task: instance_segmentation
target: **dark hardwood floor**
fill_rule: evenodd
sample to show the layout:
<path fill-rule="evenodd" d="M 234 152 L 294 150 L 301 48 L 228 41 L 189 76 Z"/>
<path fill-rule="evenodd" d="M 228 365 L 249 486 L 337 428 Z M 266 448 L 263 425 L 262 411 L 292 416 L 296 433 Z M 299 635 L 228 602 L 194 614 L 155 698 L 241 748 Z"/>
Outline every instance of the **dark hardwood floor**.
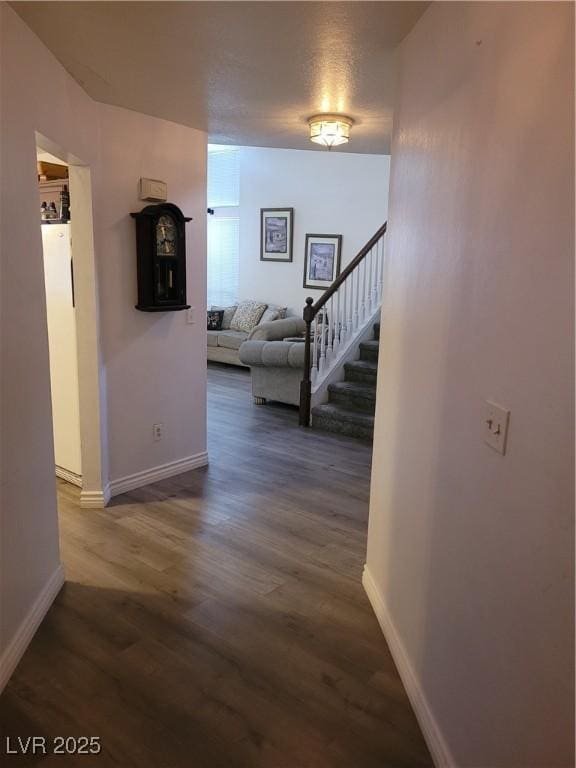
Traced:
<path fill-rule="evenodd" d="M 278 405 L 253 406 L 248 373 L 241 370 L 216 365 L 209 369 L 209 466 L 118 497 L 103 511 L 79 509 L 77 488 L 58 482 L 62 555 L 67 581 L 0 699 L 3 736 L 100 736 L 101 755 L 8 756 L 5 762 L 23 765 L 171 768 L 396 768 L 433 765 L 361 582 L 366 543 L 370 448 L 355 440 L 298 428 L 296 410 Z"/>

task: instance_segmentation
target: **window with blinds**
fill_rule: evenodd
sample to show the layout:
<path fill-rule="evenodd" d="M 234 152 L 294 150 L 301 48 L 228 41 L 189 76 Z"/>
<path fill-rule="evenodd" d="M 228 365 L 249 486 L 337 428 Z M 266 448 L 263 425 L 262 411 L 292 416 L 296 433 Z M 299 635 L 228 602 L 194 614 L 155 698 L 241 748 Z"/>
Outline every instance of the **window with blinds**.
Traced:
<path fill-rule="evenodd" d="M 239 151 L 237 147 L 217 145 L 208 145 L 207 192 L 208 207 L 214 211 L 208 215 L 207 242 L 208 263 L 207 267 L 208 277 L 208 305 L 226 306 L 236 303 L 238 299 L 239 271 Z"/>

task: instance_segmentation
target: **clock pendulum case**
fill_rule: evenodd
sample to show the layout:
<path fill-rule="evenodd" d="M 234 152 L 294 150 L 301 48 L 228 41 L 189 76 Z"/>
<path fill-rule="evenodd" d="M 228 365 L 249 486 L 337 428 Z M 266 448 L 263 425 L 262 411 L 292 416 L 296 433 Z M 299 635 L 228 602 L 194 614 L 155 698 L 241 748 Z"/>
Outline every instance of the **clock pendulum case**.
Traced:
<path fill-rule="evenodd" d="M 177 311 L 189 308 L 186 295 L 186 268 L 185 223 L 190 221 L 175 204 L 168 203 L 145 206 L 139 213 L 130 214 L 136 221 L 137 265 L 138 300 L 136 309 L 149 312 Z"/>

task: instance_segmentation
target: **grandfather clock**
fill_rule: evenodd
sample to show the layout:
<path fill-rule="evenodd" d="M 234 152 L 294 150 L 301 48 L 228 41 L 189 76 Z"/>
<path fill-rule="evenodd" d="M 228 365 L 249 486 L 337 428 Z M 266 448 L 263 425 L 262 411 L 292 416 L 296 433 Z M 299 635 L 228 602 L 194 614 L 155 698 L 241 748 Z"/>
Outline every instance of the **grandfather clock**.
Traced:
<path fill-rule="evenodd" d="M 148 312 L 178 311 L 189 308 L 186 295 L 186 270 L 185 223 L 192 219 L 184 216 L 182 212 L 176 205 L 169 203 L 145 206 L 139 213 L 130 214 L 136 221 L 138 302 L 135 309 Z"/>

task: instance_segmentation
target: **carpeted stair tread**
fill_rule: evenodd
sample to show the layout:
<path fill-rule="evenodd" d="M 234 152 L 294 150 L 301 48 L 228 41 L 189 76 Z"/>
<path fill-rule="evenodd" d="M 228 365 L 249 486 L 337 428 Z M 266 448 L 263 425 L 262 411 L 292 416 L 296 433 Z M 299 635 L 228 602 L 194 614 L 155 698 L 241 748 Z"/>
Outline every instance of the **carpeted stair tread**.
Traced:
<path fill-rule="evenodd" d="M 346 363 L 344 367 L 345 371 L 345 377 L 347 381 L 370 382 L 376 382 L 378 367 L 377 361 L 367 360 L 357 360 Z"/>
<path fill-rule="evenodd" d="M 373 436 L 374 418 L 372 414 L 347 408 L 340 404 L 332 403 L 326 403 L 312 408 L 313 426 L 333 432 L 371 441 Z"/>
<path fill-rule="evenodd" d="M 372 413 L 374 413 L 376 397 L 376 388 L 375 383 L 368 383 L 353 381 L 340 381 L 329 385 L 328 389 L 331 402 L 343 404 L 345 407 L 349 407 Z"/>
<path fill-rule="evenodd" d="M 372 340 L 363 342 L 359 345 L 360 353 L 360 358 L 363 360 L 371 360 L 376 361 L 378 360 L 379 346 L 379 340 Z"/>

